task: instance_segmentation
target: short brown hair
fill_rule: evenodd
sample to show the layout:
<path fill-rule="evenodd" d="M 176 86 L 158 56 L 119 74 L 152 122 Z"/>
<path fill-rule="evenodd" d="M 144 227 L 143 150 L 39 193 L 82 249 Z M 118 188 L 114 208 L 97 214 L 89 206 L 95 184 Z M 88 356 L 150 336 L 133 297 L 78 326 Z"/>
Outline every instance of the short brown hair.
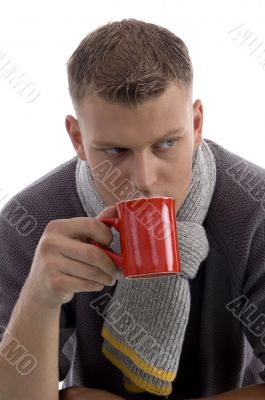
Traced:
<path fill-rule="evenodd" d="M 135 19 L 124 19 L 120 21 L 110 22 L 89 33 L 81 42 L 67 62 L 67 68 L 69 91 L 72 100 L 75 105 L 80 104 L 85 97 L 96 95 L 101 96 L 106 100 L 134 106 L 159 95 L 172 83 L 176 83 L 180 87 L 192 90 L 193 70 L 188 50 L 184 42 L 172 32 L 160 26 Z"/>

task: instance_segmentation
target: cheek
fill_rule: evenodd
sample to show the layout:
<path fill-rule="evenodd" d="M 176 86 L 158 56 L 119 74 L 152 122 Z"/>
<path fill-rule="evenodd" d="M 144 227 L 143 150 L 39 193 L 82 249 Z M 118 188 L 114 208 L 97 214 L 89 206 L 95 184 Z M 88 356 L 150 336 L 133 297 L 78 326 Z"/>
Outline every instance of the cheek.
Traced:
<path fill-rule="evenodd" d="M 162 166 L 161 170 L 163 177 L 167 181 L 172 181 L 185 184 L 185 182 L 189 181 L 192 174 L 192 160 L 188 155 L 187 157 L 183 156 L 181 157 L 175 158 L 175 160 L 172 160 L 166 164 Z"/>
<path fill-rule="evenodd" d="M 190 155 L 180 157 L 172 162 L 167 164 L 167 166 L 164 166 L 163 173 L 161 174 L 159 179 L 161 187 L 163 187 L 165 192 L 172 196 L 176 198 L 176 206 L 180 207 L 186 196 L 188 194 L 192 178 L 192 154 L 188 154 Z"/>
<path fill-rule="evenodd" d="M 107 205 L 113 204 L 124 199 L 117 197 L 117 190 L 127 177 L 122 168 L 117 167 L 109 160 L 104 157 L 100 156 L 99 151 L 98 154 L 93 153 L 89 158 L 89 162 L 90 168 L 92 172 L 93 179 L 96 189 L 103 199 Z"/>
<path fill-rule="evenodd" d="M 94 166 L 97 164 L 98 164 L 103 161 L 102 154 L 101 152 L 97 151 L 96 151 L 89 146 L 88 145 L 85 149 L 86 155 L 87 155 L 87 159 L 89 163 L 89 165 Z"/>

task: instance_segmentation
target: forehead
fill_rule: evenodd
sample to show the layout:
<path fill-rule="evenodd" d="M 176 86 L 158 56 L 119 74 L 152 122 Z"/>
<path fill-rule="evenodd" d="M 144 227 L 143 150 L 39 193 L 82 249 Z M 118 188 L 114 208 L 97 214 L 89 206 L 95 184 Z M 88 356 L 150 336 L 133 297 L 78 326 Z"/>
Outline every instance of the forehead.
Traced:
<path fill-rule="evenodd" d="M 83 101 L 81 105 L 78 105 L 78 114 L 80 118 L 85 119 L 97 116 L 97 114 L 101 114 L 102 112 L 107 115 L 122 114 L 138 116 L 152 114 L 150 113 L 160 111 L 162 113 L 168 110 L 170 111 L 171 106 L 176 112 L 182 108 L 185 107 L 189 99 L 188 91 L 173 84 L 171 84 L 164 92 L 157 97 L 150 99 L 137 106 L 132 106 L 115 102 L 110 102 L 99 96 L 90 97 L 86 97 Z"/>
<path fill-rule="evenodd" d="M 92 98 L 85 98 L 78 111 L 78 117 L 80 128 L 85 134 L 89 135 L 92 140 L 96 137 L 97 140 L 106 139 L 106 137 L 111 138 L 122 135 L 123 137 L 137 135 L 138 139 L 142 134 L 144 137 L 149 136 L 160 135 L 169 130 L 184 126 L 190 115 L 190 99 L 185 89 L 180 88 L 175 85 L 170 85 L 159 97 L 149 100 L 142 104 L 132 107 L 126 105 L 110 102 L 98 96 Z"/>

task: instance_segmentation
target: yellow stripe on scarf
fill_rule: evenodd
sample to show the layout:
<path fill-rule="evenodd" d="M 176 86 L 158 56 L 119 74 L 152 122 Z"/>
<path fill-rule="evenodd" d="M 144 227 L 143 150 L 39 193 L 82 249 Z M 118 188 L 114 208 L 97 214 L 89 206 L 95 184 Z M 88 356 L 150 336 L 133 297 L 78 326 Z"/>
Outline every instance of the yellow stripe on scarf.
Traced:
<path fill-rule="evenodd" d="M 123 374 L 129 377 L 134 384 L 140 387 L 143 387 L 143 389 L 151 393 L 161 395 L 169 395 L 172 391 L 172 384 L 170 383 L 167 384 L 166 387 L 163 387 L 151 384 L 147 381 L 143 379 L 136 375 L 130 370 L 127 367 L 121 360 L 116 358 L 113 354 L 104 348 L 102 348 L 102 352 L 109 361 L 123 372 Z"/>
<path fill-rule="evenodd" d="M 149 374 L 163 380 L 171 382 L 175 379 L 176 375 L 176 372 L 168 372 L 154 367 L 142 360 L 136 352 L 132 349 L 128 347 L 123 343 L 121 343 L 112 337 L 109 331 L 105 328 L 103 328 L 102 333 L 103 338 L 107 340 L 111 345 L 123 353 L 134 362 L 136 366 L 144 371 Z"/>

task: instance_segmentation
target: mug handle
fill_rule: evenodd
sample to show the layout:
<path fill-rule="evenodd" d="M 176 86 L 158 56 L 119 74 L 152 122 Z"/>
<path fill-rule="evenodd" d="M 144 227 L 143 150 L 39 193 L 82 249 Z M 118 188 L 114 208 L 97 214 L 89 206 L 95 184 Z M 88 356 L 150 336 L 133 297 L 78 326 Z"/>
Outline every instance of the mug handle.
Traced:
<path fill-rule="evenodd" d="M 122 270 L 122 264 L 123 264 L 122 260 L 122 256 L 118 253 L 115 252 L 110 249 L 105 248 L 107 247 L 102 246 L 98 243 L 94 241 L 93 240 L 93 244 L 102 249 L 106 254 L 110 256 L 110 257 L 118 267 Z M 120 220 L 118 217 L 112 218 L 105 218 L 101 217 L 103 218 L 99 218 L 99 222 L 100 221 L 115 228 L 118 232 L 119 231 L 120 225 Z"/>

